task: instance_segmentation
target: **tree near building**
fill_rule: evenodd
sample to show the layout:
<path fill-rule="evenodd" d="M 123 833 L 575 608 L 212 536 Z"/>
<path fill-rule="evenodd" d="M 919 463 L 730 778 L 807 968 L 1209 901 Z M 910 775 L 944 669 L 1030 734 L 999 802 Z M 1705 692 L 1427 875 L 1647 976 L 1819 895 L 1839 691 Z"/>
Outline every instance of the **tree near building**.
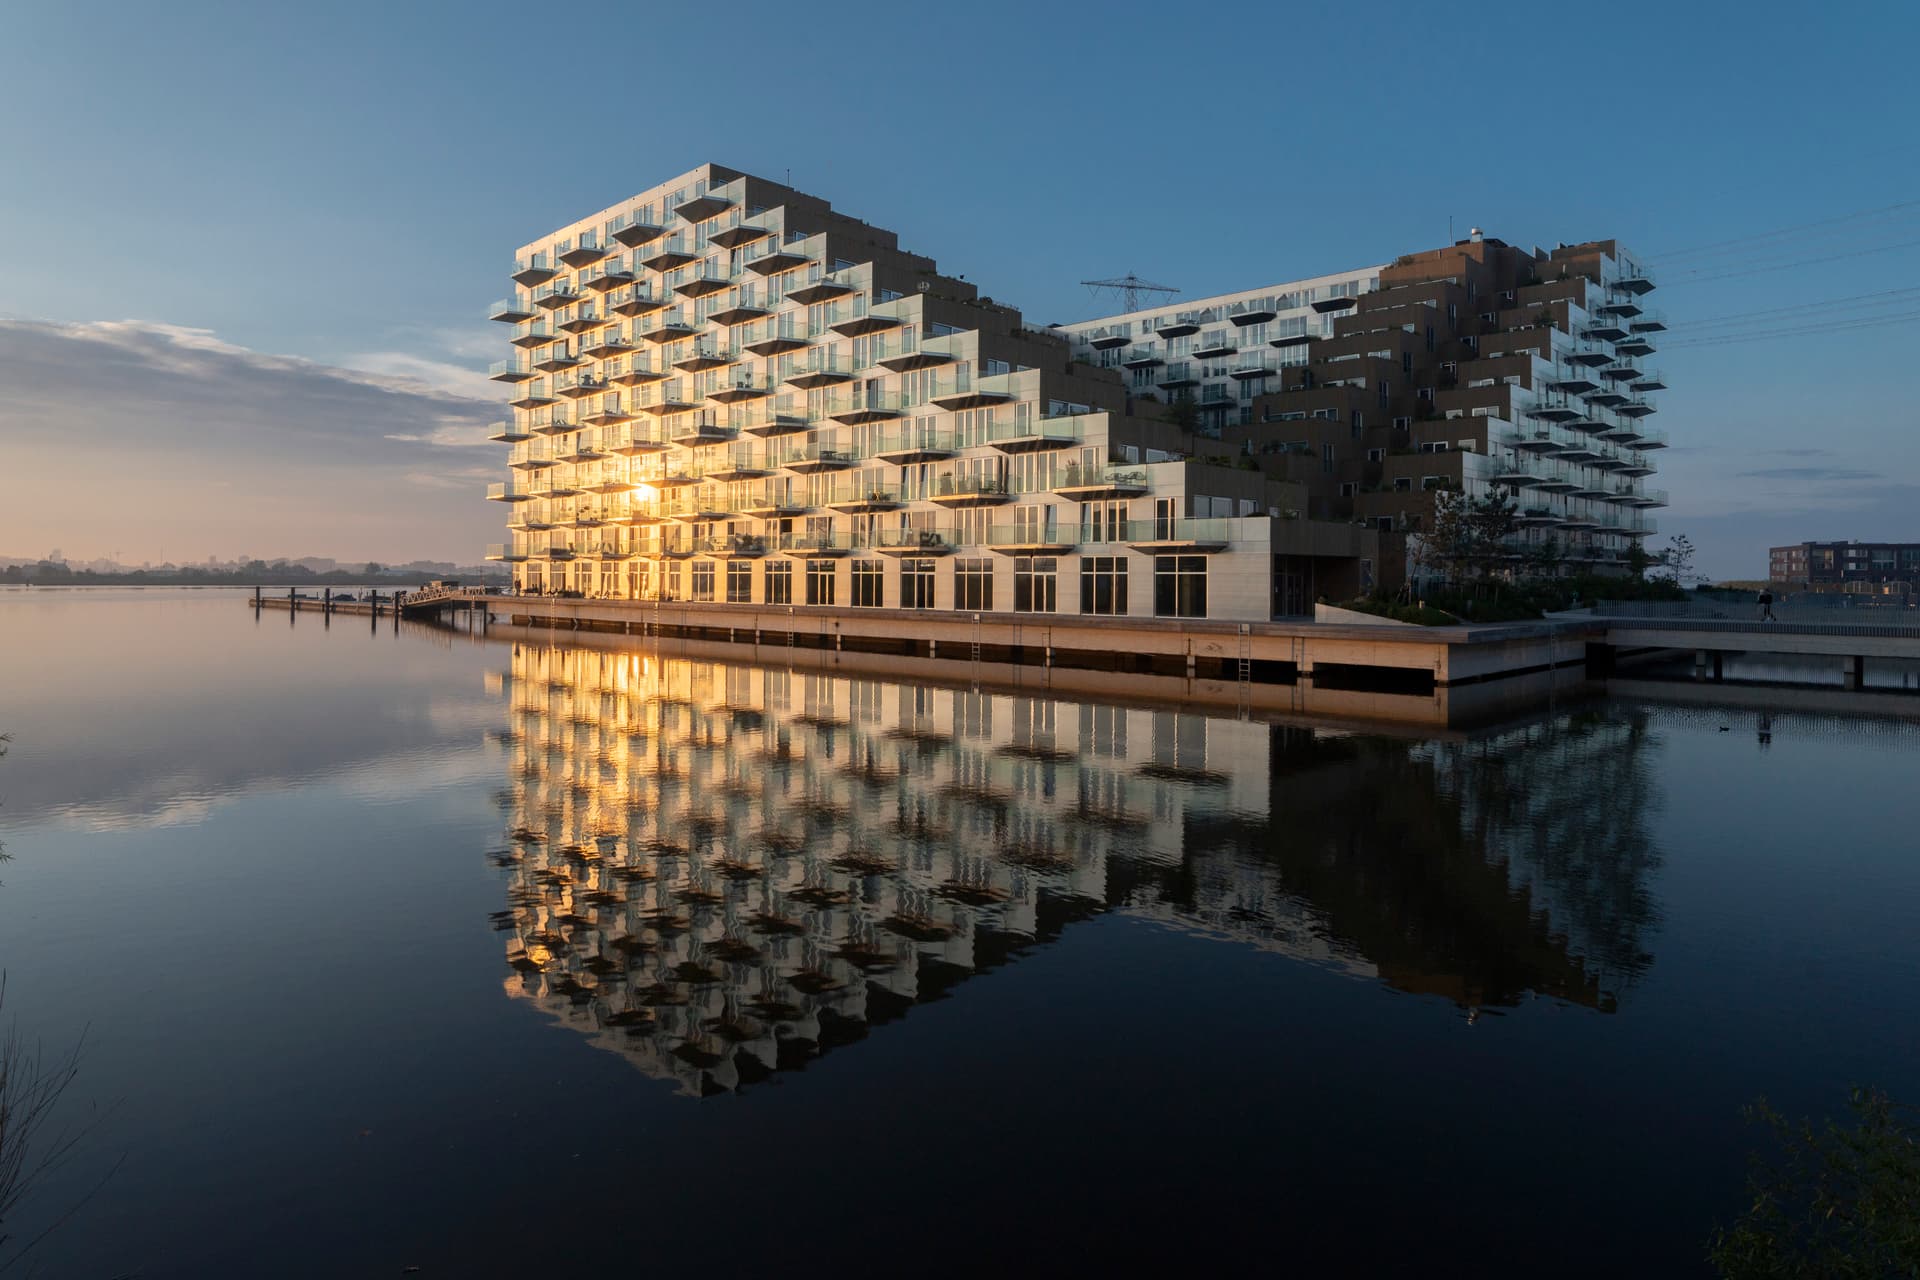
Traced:
<path fill-rule="evenodd" d="M 1671 536 L 1668 547 L 1659 554 L 1659 563 L 1665 567 L 1676 584 L 1683 586 L 1706 582 L 1705 577 L 1697 573 L 1692 566 L 1696 548 L 1683 533 Z"/>
<path fill-rule="evenodd" d="M 1451 486 L 1433 489 L 1433 512 L 1429 530 L 1423 539 L 1422 568 L 1441 574 L 1450 584 L 1484 576 L 1504 561 L 1508 553 L 1506 542 L 1517 526 L 1518 506 L 1507 489 L 1498 486 L 1477 497 Z"/>

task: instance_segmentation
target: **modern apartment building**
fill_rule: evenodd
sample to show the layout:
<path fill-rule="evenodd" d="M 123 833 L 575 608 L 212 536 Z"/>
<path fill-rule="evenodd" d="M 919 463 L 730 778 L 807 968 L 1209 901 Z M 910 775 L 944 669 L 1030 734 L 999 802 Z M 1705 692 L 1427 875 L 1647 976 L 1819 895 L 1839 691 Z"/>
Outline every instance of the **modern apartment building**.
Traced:
<path fill-rule="evenodd" d="M 1769 581 L 1776 587 L 1801 591 L 1909 594 L 1920 588 L 1920 543 L 1870 543 L 1848 541 L 1840 542 L 1810 542 L 1770 548 Z"/>
<path fill-rule="evenodd" d="M 508 478 L 490 488 L 507 510 L 509 539 L 491 549 L 523 592 L 574 592 L 602 598 L 821 607 L 1249 619 L 1307 613 L 1316 597 L 1347 598 L 1397 572 L 1396 541 L 1371 528 L 1306 519 L 1308 486 L 1237 456 L 1235 445 L 1129 410 L 1135 399 L 1122 372 L 1078 363 L 1066 337 L 1024 325 L 1020 314 L 899 246 L 897 237 L 791 188 L 709 163 L 522 247 L 512 272 L 517 291 L 491 308 L 517 352 L 491 372 L 511 389 L 512 416 L 493 435 L 510 446 Z"/>
<path fill-rule="evenodd" d="M 1654 283 L 1648 272 L 1611 240 L 1525 252 L 1475 231 L 1468 240 L 1382 265 L 1061 326 L 1078 358 L 1122 374 L 1134 396 L 1182 404 L 1182 414 L 1275 477 L 1306 488 L 1309 516 L 1419 534 L 1430 528 L 1433 489 L 1446 487 L 1477 494 L 1499 487 L 1514 495 L 1519 509 L 1512 551 L 1591 570 L 1627 565 L 1637 544 L 1656 529 L 1646 512 L 1666 504 L 1666 493 L 1645 485 L 1666 436 L 1649 423 L 1663 378 L 1645 366 L 1665 322 L 1642 305 Z"/>

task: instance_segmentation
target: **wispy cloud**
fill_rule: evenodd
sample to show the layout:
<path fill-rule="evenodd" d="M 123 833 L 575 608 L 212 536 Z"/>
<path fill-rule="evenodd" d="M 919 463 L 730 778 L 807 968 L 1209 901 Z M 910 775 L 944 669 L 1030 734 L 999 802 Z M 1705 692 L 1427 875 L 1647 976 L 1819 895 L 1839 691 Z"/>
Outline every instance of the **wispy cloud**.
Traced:
<path fill-rule="evenodd" d="M 1875 472 L 1857 469 L 1828 467 L 1802 466 L 1751 470 L 1736 472 L 1737 477 L 1757 479 L 1818 481 L 1859 480 L 1881 480 L 1881 476 Z"/>
<path fill-rule="evenodd" d="M 485 451 L 488 423 L 504 412 L 485 377 L 451 363 L 399 353 L 376 353 L 349 367 L 251 350 L 203 329 L 136 321 L 76 323 L 0 319 L 0 432 L 8 462 L 0 479 L 0 554 L 38 554 L 57 544 L 73 556 L 124 552 L 129 558 L 228 555 L 267 544 L 353 558 L 475 558 L 497 531 L 499 513 L 482 500 L 482 478 L 497 461 Z M 87 501 L 76 502 L 71 484 L 28 484 L 30 476 L 87 475 Z M 444 477 L 432 485 L 408 479 Z"/>

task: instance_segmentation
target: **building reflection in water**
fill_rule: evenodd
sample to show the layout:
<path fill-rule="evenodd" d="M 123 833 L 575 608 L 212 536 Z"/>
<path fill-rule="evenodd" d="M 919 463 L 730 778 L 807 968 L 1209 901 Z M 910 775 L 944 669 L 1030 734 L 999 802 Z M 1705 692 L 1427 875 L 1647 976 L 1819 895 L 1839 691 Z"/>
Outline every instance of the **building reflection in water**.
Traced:
<path fill-rule="evenodd" d="M 1404 740 L 1003 692 L 909 684 L 628 653 L 518 645 L 500 685 L 510 704 L 507 845 L 493 856 L 507 871 L 507 989 L 693 1095 L 728 1091 L 805 1062 L 1104 911 L 1139 915 L 1420 993 L 1443 994 L 1471 1013 L 1544 995 L 1609 1012 L 1644 967 L 1656 911 L 1646 883 L 1658 860 L 1646 837 L 1650 737 L 1636 719 L 1576 714 L 1479 740 Z"/>

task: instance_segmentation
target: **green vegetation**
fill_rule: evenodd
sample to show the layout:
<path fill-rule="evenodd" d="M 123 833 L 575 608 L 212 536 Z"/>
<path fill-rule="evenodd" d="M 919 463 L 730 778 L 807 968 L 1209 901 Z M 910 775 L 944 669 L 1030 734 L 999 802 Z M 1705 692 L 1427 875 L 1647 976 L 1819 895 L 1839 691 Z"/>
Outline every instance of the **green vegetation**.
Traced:
<path fill-rule="evenodd" d="M 1734 1226 L 1715 1230 L 1707 1255 L 1719 1274 L 1729 1280 L 1843 1280 L 1920 1276 L 1920 1131 L 1911 1108 L 1897 1104 L 1880 1091 L 1855 1088 L 1848 1101 L 1855 1123 L 1846 1129 L 1830 1120 L 1818 1130 L 1811 1121 L 1789 1122 L 1762 1100 L 1744 1111 L 1748 1119 L 1769 1128 L 1776 1151 L 1773 1160 L 1756 1154 L 1748 1180 L 1750 1205 Z"/>
<path fill-rule="evenodd" d="M 1340 607 L 1397 621 L 1425 626 L 1459 625 L 1459 619 L 1440 609 L 1424 605 L 1402 603 L 1376 597 L 1349 601 Z"/>
<path fill-rule="evenodd" d="M 1644 601 L 1685 601 L 1689 593 L 1669 579 L 1638 579 L 1622 576 L 1575 575 L 1566 577 L 1521 579 L 1513 582 L 1493 579 L 1437 588 L 1416 601 L 1378 596 L 1346 603 L 1342 607 L 1424 625 L 1456 625 L 1461 622 L 1483 623 L 1538 620 L 1549 612 L 1563 611 L 1598 599 Z"/>

